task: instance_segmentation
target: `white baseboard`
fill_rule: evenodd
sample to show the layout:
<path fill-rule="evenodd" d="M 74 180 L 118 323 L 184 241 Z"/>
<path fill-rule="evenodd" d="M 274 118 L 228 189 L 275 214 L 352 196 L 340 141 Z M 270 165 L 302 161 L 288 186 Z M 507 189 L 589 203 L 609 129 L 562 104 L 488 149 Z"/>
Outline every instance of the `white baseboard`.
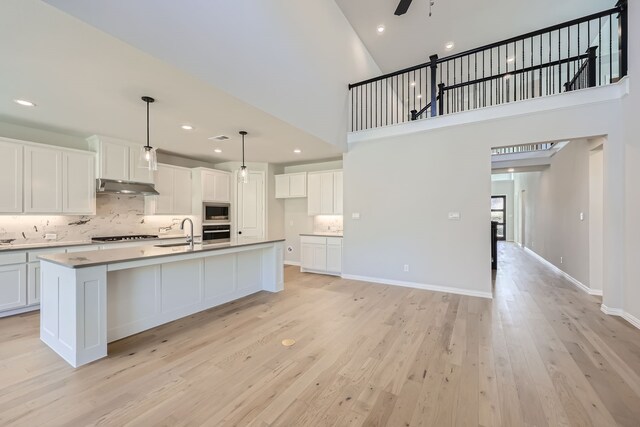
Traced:
<path fill-rule="evenodd" d="M 294 261 L 284 260 L 284 264 L 287 265 L 296 266 L 300 266 L 300 262 L 296 261 Z"/>
<path fill-rule="evenodd" d="M 611 308 L 601 303 L 601 311 L 606 314 L 609 315 L 617 316 L 621 317 L 638 329 L 640 329 L 640 319 L 626 312 L 622 309 L 616 308 Z"/>
<path fill-rule="evenodd" d="M 526 252 L 556 272 L 562 275 L 579 289 L 590 295 L 597 296 L 602 296 L 602 290 L 591 289 L 556 266 L 532 250 L 528 247 L 524 247 L 525 252 Z"/>
<path fill-rule="evenodd" d="M 485 292 L 468 290 L 459 288 L 424 284 L 413 282 L 395 280 L 372 277 L 356 275 L 342 274 L 342 278 L 350 280 L 354 280 L 375 283 L 395 286 L 399 286 L 419 289 L 440 292 L 456 294 L 468 296 L 492 299 L 493 297 L 492 292 Z"/>
<path fill-rule="evenodd" d="M 37 305 L 33 305 L 16 309 L 10 310 L 0 313 L 0 318 L 2 317 L 6 317 L 24 313 L 32 311 L 35 311 L 40 309 L 40 304 L 35 304 Z"/>

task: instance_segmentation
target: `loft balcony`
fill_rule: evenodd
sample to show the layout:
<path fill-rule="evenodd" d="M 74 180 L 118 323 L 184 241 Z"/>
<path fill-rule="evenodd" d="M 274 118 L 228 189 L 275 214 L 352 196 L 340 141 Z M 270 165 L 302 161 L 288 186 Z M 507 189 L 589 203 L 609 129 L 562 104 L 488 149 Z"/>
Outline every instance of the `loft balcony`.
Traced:
<path fill-rule="evenodd" d="M 520 101 L 538 98 L 616 83 L 627 74 L 627 25 L 627 0 L 620 0 L 614 8 L 446 57 L 431 56 L 428 62 L 360 82 L 349 85 L 350 111 L 349 124 L 351 133 L 421 120 L 431 120 L 442 116 Z"/>

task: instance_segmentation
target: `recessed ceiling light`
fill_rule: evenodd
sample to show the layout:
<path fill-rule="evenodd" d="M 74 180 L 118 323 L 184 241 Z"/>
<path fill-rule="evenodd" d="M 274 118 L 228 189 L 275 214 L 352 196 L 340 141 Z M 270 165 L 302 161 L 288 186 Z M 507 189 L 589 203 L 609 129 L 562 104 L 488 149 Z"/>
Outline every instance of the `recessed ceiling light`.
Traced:
<path fill-rule="evenodd" d="M 447 50 L 451 50 L 453 49 L 455 45 L 454 42 L 450 41 L 452 42 L 447 42 L 445 45 L 445 49 Z"/>
<path fill-rule="evenodd" d="M 516 170 L 513 168 L 509 168 L 508 171 L 510 173 L 512 173 Z"/>
<path fill-rule="evenodd" d="M 509 57 L 507 60 L 508 63 L 510 63 L 514 62 L 515 58 L 513 57 Z"/>
<path fill-rule="evenodd" d="M 220 149 L 214 149 L 214 152 L 217 153 L 222 153 L 222 150 Z"/>
<path fill-rule="evenodd" d="M 506 74 L 504 77 L 505 80 L 509 80 L 511 76 L 510 74 Z"/>
<path fill-rule="evenodd" d="M 192 130 L 194 129 L 193 126 L 186 124 L 185 124 L 180 127 L 184 130 Z"/>
<path fill-rule="evenodd" d="M 297 154 L 299 154 L 303 151 L 299 149 L 298 149 L 294 149 L 293 152 Z"/>
<path fill-rule="evenodd" d="M 419 93 L 416 97 L 418 98 L 416 99 L 421 99 L 422 97 L 421 93 L 420 95 Z"/>
<path fill-rule="evenodd" d="M 21 99 L 15 99 L 14 102 L 18 104 L 23 106 L 32 107 L 36 106 L 36 104 L 30 101 Z"/>
<path fill-rule="evenodd" d="M 377 32 L 380 34 L 382 34 L 385 30 L 385 26 L 383 25 L 379 25 L 377 28 Z"/>
<path fill-rule="evenodd" d="M 414 80 L 412 83 L 411 81 L 411 86 L 415 86 L 416 84 L 416 83 Z"/>

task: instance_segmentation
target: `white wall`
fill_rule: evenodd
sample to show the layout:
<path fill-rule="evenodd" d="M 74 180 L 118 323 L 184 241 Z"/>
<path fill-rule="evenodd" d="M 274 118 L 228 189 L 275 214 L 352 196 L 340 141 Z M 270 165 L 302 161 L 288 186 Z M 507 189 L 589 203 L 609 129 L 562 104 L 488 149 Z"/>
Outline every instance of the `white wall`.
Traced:
<path fill-rule="evenodd" d="M 491 196 L 506 196 L 506 241 L 514 241 L 514 180 L 491 180 Z"/>
<path fill-rule="evenodd" d="M 589 223 L 589 288 L 602 291 L 603 287 L 603 270 L 604 208 L 603 204 L 604 196 L 604 179 L 603 162 L 604 158 L 603 153 L 602 139 L 597 139 L 591 148 L 589 154 L 589 215 L 588 219 Z"/>
<path fill-rule="evenodd" d="M 344 158 L 345 170 L 344 274 L 394 282 L 406 282 L 443 287 L 465 293 L 487 295 L 491 293 L 489 216 L 490 184 L 490 147 L 587 137 L 598 135 L 609 135 L 604 154 L 605 188 L 621 188 L 622 178 L 619 160 L 623 151 L 618 119 L 620 100 L 605 101 L 564 107 L 560 98 L 575 99 L 572 94 L 553 97 L 492 108 L 478 114 L 489 114 L 493 118 L 458 126 L 451 124 L 460 117 L 468 117 L 477 113 L 463 113 L 428 122 L 389 128 L 360 134 Z M 619 248 L 605 253 L 605 288 L 611 286 L 612 302 L 617 304 L 616 289 L 622 285 L 618 273 L 622 266 Z M 610 210 L 605 213 L 605 245 L 613 246 L 624 239 L 618 213 Z M 519 110 L 535 104 L 549 109 L 501 118 L 501 112 Z M 623 204 L 620 192 L 605 190 L 605 206 Z M 451 211 L 461 212 L 461 221 L 449 221 L 446 214 Z M 612 88 L 600 88 L 589 93 L 596 95 Z M 352 220 L 351 213 L 361 214 L 361 220 Z M 410 272 L 403 272 L 403 264 L 410 264 Z M 420 126 L 434 126 L 421 131 L 415 131 Z"/>
<path fill-rule="evenodd" d="M 286 249 L 285 254 L 285 261 L 291 263 L 296 264 L 300 262 L 300 233 L 312 233 L 314 230 L 314 217 L 307 214 L 307 198 L 292 198 L 290 199 L 284 199 L 284 210 L 285 244 Z M 338 169 L 342 169 L 344 163 L 340 160 L 298 165 L 292 165 L 284 167 L 284 173 L 310 172 L 317 171 Z"/>

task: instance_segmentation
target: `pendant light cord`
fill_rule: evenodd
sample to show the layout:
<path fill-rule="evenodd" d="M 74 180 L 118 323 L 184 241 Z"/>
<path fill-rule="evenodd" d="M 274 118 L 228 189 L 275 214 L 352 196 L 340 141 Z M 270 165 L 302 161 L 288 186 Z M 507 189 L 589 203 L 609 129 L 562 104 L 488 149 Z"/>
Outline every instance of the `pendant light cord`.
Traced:
<path fill-rule="evenodd" d="M 243 168 L 245 165 L 245 136 L 243 133 L 242 138 L 242 150 Z"/>
<path fill-rule="evenodd" d="M 146 101 L 146 105 L 147 123 L 147 141 L 146 146 L 149 147 L 149 134 L 150 130 L 149 123 L 149 101 Z"/>

